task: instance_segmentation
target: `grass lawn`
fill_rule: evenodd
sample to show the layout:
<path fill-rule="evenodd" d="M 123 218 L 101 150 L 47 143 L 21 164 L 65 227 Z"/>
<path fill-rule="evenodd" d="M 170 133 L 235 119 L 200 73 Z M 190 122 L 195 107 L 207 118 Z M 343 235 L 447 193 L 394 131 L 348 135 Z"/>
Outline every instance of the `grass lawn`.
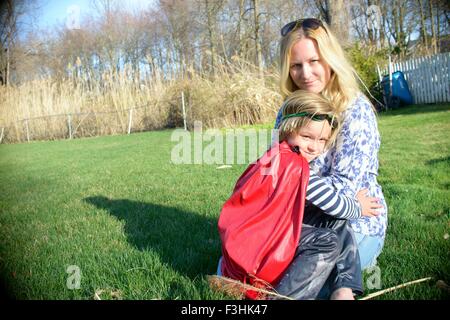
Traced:
<path fill-rule="evenodd" d="M 215 273 L 220 251 L 220 242 L 217 231 L 217 220 L 222 205 L 230 195 L 235 182 L 245 168 L 245 164 L 218 171 L 218 165 L 176 165 L 171 163 L 171 151 L 176 143 L 170 140 L 172 130 L 116 136 L 10 145 L 0 145 L 0 275 L 8 293 L 13 297 L 21 299 L 93 299 L 95 292 L 103 299 L 222 299 L 227 297 L 208 288 L 206 275 Z M 437 279 L 450 284 L 450 104 L 411 107 L 379 114 L 379 127 L 382 137 L 379 178 L 389 206 L 389 224 L 385 248 L 379 259 L 382 289 L 425 277 L 434 277 L 431 281 L 414 285 L 383 295 L 379 299 L 450 299 L 450 291 L 436 287 Z M 68 266 L 76 266 L 81 273 L 80 289 L 70 290 L 67 284 L 73 284 L 74 274 Z"/>

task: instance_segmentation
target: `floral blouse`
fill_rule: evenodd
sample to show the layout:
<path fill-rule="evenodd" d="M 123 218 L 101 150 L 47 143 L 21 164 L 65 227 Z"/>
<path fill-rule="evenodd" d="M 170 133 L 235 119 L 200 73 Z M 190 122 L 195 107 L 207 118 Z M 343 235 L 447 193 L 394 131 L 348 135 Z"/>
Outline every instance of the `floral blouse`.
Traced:
<path fill-rule="evenodd" d="M 378 169 L 378 153 L 380 145 L 380 136 L 378 130 L 376 117 L 369 100 L 361 93 L 350 105 L 344 113 L 343 124 L 333 147 L 324 153 L 311 164 L 311 168 L 319 174 L 330 186 L 350 197 L 354 197 L 360 189 L 369 189 L 368 195 L 379 198 L 383 207 L 377 210 L 381 213 L 376 217 L 362 217 L 349 221 L 355 232 L 384 238 L 387 226 L 387 206 L 380 186 L 377 181 Z M 282 111 L 280 108 L 274 128 L 278 128 L 281 120 Z"/>

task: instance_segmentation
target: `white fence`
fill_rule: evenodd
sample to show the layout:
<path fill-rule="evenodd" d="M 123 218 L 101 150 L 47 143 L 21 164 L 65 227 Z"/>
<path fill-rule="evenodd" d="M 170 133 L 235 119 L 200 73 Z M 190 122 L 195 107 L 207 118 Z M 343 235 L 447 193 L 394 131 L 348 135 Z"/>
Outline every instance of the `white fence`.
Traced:
<path fill-rule="evenodd" d="M 431 103 L 450 102 L 450 52 L 435 55 L 397 62 L 392 64 L 393 72 L 398 71 L 402 71 L 404 74 L 406 79 L 415 104 Z M 383 71 L 383 75 L 388 74 L 388 66 Z"/>

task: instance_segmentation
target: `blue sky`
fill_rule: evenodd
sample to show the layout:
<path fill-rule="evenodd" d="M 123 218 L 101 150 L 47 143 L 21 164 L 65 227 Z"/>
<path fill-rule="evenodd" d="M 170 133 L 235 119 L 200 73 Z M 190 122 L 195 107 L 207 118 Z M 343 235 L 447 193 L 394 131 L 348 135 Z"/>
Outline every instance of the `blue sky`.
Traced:
<path fill-rule="evenodd" d="M 51 27 L 58 23 L 66 23 L 68 18 L 70 15 L 74 7 L 79 9 L 80 17 L 94 12 L 93 0 L 38 0 L 37 3 L 39 10 L 37 18 L 38 27 L 41 29 Z M 136 9 L 145 8 L 154 3 L 154 0 L 120 0 L 119 3 L 129 9 Z"/>
<path fill-rule="evenodd" d="M 57 23 L 65 23 L 68 15 L 68 10 L 71 6 L 75 5 L 80 8 L 80 15 L 87 14 L 90 10 L 90 6 L 91 1 L 87 0 L 47 0 L 45 1 L 39 1 L 40 9 L 40 13 L 37 21 L 39 28 L 46 28 L 51 27 Z"/>

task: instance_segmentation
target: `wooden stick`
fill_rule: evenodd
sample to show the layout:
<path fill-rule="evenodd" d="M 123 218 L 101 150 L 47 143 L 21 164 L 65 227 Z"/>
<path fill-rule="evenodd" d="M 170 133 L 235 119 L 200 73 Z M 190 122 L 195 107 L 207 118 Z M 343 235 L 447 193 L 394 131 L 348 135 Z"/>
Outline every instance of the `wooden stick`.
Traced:
<path fill-rule="evenodd" d="M 215 281 L 213 280 L 227 282 L 231 285 L 235 285 L 240 287 L 243 289 L 247 290 L 251 290 L 259 292 L 278 297 L 283 299 L 290 300 L 295 300 L 291 298 L 290 297 L 278 294 L 277 292 L 265 290 L 265 289 L 255 287 L 251 285 L 245 284 L 239 281 L 225 277 L 221 276 L 214 275 L 210 275 L 206 277 L 211 281 Z"/>
<path fill-rule="evenodd" d="M 402 284 L 386 289 L 370 294 L 358 300 L 368 300 L 370 299 L 381 295 L 398 289 L 414 284 L 430 280 L 432 279 L 432 277 L 428 277 L 426 278 L 420 279 L 409 282 Z"/>
<path fill-rule="evenodd" d="M 94 300 L 102 300 L 100 297 L 100 296 L 103 292 L 105 290 L 103 290 L 99 289 L 101 290 L 96 290 L 94 294 Z"/>

